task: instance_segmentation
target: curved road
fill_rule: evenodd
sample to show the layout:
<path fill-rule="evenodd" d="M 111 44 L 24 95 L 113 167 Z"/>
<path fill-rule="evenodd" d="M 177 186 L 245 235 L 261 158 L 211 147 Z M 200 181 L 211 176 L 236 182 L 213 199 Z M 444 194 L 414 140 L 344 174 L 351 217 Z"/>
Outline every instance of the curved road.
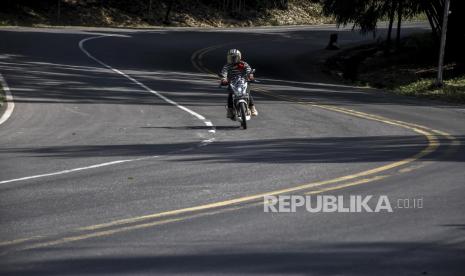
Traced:
<path fill-rule="evenodd" d="M 318 71 L 317 64 L 330 53 L 323 50 L 330 33 L 338 32 L 341 45 L 364 43 L 372 39 L 347 30 L 337 30 L 331 26 L 215 30 L 203 29 L 157 29 L 153 30 L 4 28 L 0 30 L 0 71 L 14 95 L 15 108 L 11 117 L 0 126 L 0 273 L 16 275 L 148 274 L 161 273 L 210 274 L 399 275 L 458 275 L 465 270 L 464 158 L 465 110 L 462 106 L 397 97 L 376 90 L 356 88 L 336 83 Z M 226 49 L 238 47 L 263 81 L 253 89 L 259 113 L 245 132 L 237 124 L 225 118 L 225 94 L 212 74 L 222 66 Z M 394 212 L 310 213 L 300 208 L 294 213 L 264 213 L 263 195 L 324 195 L 388 197 Z M 424 24 L 407 25 L 405 33 L 425 31 Z M 400 208 L 399 202 L 422 203 L 421 208 Z"/>

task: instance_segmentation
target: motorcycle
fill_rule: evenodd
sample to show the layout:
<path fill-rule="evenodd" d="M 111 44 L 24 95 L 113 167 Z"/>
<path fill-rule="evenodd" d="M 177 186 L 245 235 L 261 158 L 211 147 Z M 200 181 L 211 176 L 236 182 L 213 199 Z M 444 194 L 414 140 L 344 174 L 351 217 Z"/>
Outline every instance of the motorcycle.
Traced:
<path fill-rule="evenodd" d="M 251 112 L 249 108 L 250 93 L 248 87 L 250 83 L 255 83 L 259 81 L 249 79 L 248 76 L 239 76 L 233 81 L 227 84 L 220 84 L 220 86 L 228 86 L 233 92 L 232 99 L 233 97 L 233 115 L 231 119 L 232 120 L 240 122 L 243 129 L 247 129 L 247 123 L 251 118 Z M 251 75 L 255 73 L 255 69 L 252 69 Z M 219 74 L 221 78 L 222 76 Z"/>

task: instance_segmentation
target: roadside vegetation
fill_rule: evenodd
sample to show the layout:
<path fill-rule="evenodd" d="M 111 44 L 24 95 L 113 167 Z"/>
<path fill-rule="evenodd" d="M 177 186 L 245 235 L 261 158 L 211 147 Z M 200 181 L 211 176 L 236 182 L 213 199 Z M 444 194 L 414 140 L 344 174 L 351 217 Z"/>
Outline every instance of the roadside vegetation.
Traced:
<path fill-rule="evenodd" d="M 465 103 L 465 76 L 461 76 L 461 77 L 445 80 L 444 87 L 440 88 L 431 85 L 435 79 L 424 79 L 410 83 L 410 84 L 400 86 L 395 92 L 402 95 L 425 97 L 433 99 L 438 99 L 452 102 L 457 103 Z"/>
<path fill-rule="evenodd" d="M 453 56 L 448 58 L 444 67 L 444 75 L 445 79 L 443 88 L 434 85 L 437 72 L 438 45 L 431 33 L 424 33 L 410 36 L 401 40 L 399 48 L 386 53 L 386 43 L 363 45 L 343 50 L 327 60 L 325 66 L 325 71 L 342 78 L 347 82 L 361 86 L 365 86 L 383 89 L 402 95 L 442 100 L 457 103 L 465 103 L 465 69 L 461 63 L 457 62 Z"/>
<path fill-rule="evenodd" d="M 465 6 L 465 1 L 451 0 L 450 12 L 447 34 L 447 44 L 444 68 L 444 74 L 445 80 L 442 86 L 437 85 L 435 77 L 438 72 L 439 44 L 442 31 L 442 18 L 444 7 L 444 1 L 438 0 L 425 1 L 421 0 L 321 0 L 324 14 L 328 16 L 333 16 L 339 25 L 353 24 L 354 27 L 365 33 L 370 32 L 376 33 L 376 28 L 378 21 L 388 18 L 389 26 L 386 38 L 375 44 L 359 46 L 341 51 L 326 61 L 325 70 L 355 84 L 390 90 L 398 94 L 439 99 L 457 103 L 465 103 L 465 59 L 463 53 L 464 44 Z M 421 15 L 423 12 L 431 26 L 431 32 L 402 38 L 402 24 L 405 19 Z"/>
<path fill-rule="evenodd" d="M 463 102 L 465 57 L 464 52 L 465 0 L 451 0 L 447 39 L 445 74 L 445 82 L 443 87 L 439 88 L 432 85 L 437 71 L 439 40 L 442 30 L 444 0 L 40 0 L 4 0 L 0 5 L 0 25 L 42 26 L 58 25 L 77 26 L 128 27 L 179 26 L 214 27 L 280 25 L 335 23 L 341 26 L 350 25 L 359 32 L 376 34 L 378 22 L 386 20 L 389 22 L 387 36 L 376 44 L 357 47 L 340 52 L 327 61 L 327 70 L 338 75 L 351 82 L 394 91 L 399 94 L 441 99 L 456 102 Z M 404 21 L 421 18 L 428 21 L 431 27 L 431 33 L 413 36 L 406 39 L 402 39 L 402 29 Z M 338 45 L 333 45 L 336 50 Z"/>
<path fill-rule="evenodd" d="M 434 85 L 437 69 L 438 45 L 431 33 L 415 34 L 402 40 L 398 49 L 387 52 L 385 42 L 377 44 L 359 46 L 343 50 L 327 60 L 325 66 L 326 71 L 356 85 L 385 89 L 400 95 L 413 96 L 434 99 L 438 99 L 458 103 L 465 103 L 465 68 L 453 59 L 447 59 L 444 69 L 445 84 L 441 88 Z"/>
<path fill-rule="evenodd" d="M 314 24 L 330 23 L 334 21 L 331 17 L 323 16 L 321 4 L 310 0 L 159 0 L 44 0 L 40 1 L 28 0 L 4 0 L 0 14 L 0 24 L 18 26 L 48 26 L 52 25 L 114 27 L 142 27 L 165 26 L 216 27 L 278 25 Z"/>

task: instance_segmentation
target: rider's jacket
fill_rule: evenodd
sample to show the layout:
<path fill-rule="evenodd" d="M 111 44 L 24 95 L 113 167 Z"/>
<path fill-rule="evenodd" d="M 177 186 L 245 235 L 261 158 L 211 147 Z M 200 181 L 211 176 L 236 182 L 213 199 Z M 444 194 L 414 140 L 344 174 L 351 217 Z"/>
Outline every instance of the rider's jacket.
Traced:
<path fill-rule="evenodd" d="M 235 80 L 238 76 L 244 76 L 250 74 L 252 70 L 248 63 L 244 61 L 240 61 L 239 63 L 235 64 L 228 64 L 224 65 L 221 71 L 221 75 L 223 79 L 230 81 L 230 82 Z"/>

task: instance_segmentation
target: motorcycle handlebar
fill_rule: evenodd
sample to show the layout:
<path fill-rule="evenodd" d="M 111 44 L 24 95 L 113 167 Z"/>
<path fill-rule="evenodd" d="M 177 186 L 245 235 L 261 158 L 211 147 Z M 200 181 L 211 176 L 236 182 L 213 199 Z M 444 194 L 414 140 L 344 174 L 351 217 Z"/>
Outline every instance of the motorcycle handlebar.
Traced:
<path fill-rule="evenodd" d="M 259 83 L 261 82 L 255 79 L 253 80 L 247 80 L 247 82 L 252 83 Z M 221 82 L 220 81 L 219 88 L 220 88 L 224 86 L 228 86 L 229 84 L 229 82 L 224 84 Z"/>

